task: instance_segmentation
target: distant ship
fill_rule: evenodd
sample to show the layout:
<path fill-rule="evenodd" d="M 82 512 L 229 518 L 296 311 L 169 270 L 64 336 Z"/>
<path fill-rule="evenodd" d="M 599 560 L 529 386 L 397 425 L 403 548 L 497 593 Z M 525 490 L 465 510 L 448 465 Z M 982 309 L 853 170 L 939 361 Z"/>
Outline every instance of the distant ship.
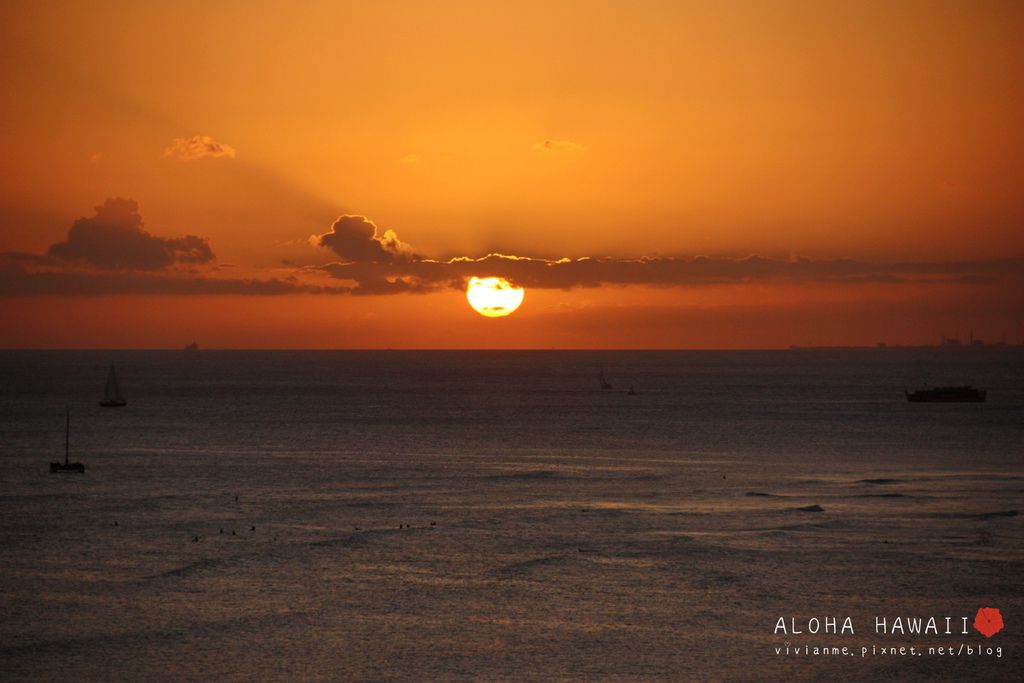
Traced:
<path fill-rule="evenodd" d="M 124 407 L 127 403 L 121 394 L 114 365 L 112 362 L 109 370 L 104 393 L 104 397 L 98 404 L 103 407 Z"/>
<path fill-rule="evenodd" d="M 613 388 L 613 385 L 608 382 L 605 377 L 602 366 L 599 373 L 599 382 L 602 390 L 609 390 Z"/>
<path fill-rule="evenodd" d="M 968 386 L 947 386 L 909 392 L 905 391 L 906 399 L 911 402 L 985 402 L 987 391 Z"/>
<path fill-rule="evenodd" d="M 194 351 L 199 349 L 199 346 L 197 342 L 193 340 L 193 342 L 185 346 L 185 350 Z"/>
<path fill-rule="evenodd" d="M 70 420 L 70 411 L 68 407 L 66 414 L 66 430 L 65 453 L 65 460 L 63 463 L 56 461 L 50 463 L 50 469 L 51 473 L 73 472 L 84 473 L 85 469 L 84 464 L 78 462 L 74 463 L 69 463 L 69 442 Z"/>

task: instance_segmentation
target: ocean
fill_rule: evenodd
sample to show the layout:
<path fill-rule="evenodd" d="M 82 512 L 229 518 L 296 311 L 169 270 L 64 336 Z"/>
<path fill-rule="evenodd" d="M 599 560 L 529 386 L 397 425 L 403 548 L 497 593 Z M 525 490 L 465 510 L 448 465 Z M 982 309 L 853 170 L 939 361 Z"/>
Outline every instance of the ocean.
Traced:
<path fill-rule="evenodd" d="M 0 354 L 0 672 L 2 680 L 129 681 L 191 680 L 528 681 L 587 680 L 1020 680 L 1024 642 L 1024 527 L 1024 350 L 910 349 L 718 352 L 506 351 L 7 351 Z M 989 391 L 982 404 L 907 403 L 904 389 L 969 383 Z M 116 363 L 127 408 L 99 408 L 109 363 Z M 70 457 L 85 464 L 85 474 L 50 474 L 48 462 L 64 458 L 65 407 L 70 410 Z M 1004 628 L 987 638 L 972 625 L 980 607 L 998 608 Z M 909 633 L 907 625 L 935 618 L 939 633 Z M 614 388 L 599 388 L 601 371 Z"/>

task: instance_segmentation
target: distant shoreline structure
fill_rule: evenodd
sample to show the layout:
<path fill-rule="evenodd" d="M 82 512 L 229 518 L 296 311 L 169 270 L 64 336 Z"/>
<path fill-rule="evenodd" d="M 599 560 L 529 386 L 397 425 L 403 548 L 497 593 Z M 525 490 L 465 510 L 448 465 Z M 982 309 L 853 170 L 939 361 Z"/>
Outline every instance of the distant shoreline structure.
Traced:
<path fill-rule="evenodd" d="M 789 350 L 858 350 L 913 349 L 978 350 L 995 349 L 1024 348 L 1024 342 L 1013 344 L 1004 341 L 993 343 L 987 343 L 981 339 L 976 339 L 971 332 L 968 343 L 963 343 L 959 338 L 942 336 L 939 344 L 929 345 L 909 345 L 892 344 L 880 341 L 872 345 L 827 345 L 823 346 L 809 345 L 789 345 Z"/>

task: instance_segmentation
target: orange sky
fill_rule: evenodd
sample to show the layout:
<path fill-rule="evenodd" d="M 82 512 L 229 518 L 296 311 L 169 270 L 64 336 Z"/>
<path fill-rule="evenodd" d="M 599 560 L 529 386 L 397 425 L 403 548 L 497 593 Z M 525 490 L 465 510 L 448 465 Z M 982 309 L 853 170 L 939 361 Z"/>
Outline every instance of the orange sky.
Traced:
<path fill-rule="evenodd" d="M 735 347 L 934 341 L 943 333 L 1019 341 L 1024 331 L 1024 49 L 1024 5 L 1008 2 L 475 2 L 180 2 L 4 3 L 0 10 L 0 137 L 5 155 L 0 197 L 0 347 L 176 347 L 193 340 L 216 347 Z M 504 320 L 485 320 L 470 310 L 457 286 L 470 271 L 444 262 L 454 257 L 481 258 L 492 252 L 542 259 L 512 274 L 529 280 L 524 307 Z M 553 262 L 562 257 L 604 259 L 580 278 Z M 332 227 L 342 215 L 363 217 L 350 235 Z M 94 208 L 118 196 L 138 205 L 112 205 L 98 215 Z M 768 273 L 750 255 L 770 259 Z M 501 260 L 484 266 L 501 276 Z"/>

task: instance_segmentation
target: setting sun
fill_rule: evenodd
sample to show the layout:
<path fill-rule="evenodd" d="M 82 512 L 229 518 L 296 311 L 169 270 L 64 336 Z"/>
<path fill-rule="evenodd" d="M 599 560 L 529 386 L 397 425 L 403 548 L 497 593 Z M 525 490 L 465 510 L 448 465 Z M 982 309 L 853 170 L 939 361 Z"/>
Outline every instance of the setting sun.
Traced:
<path fill-rule="evenodd" d="M 597 672 L 619 680 L 1016 680 L 1024 666 L 1021 499 L 1024 380 L 1024 0 L 258 0 L 0 0 L 0 142 L 7 168 L 0 177 L 0 681 L 139 680 L 584 680 Z"/>
<path fill-rule="evenodd" d="M 507 279 L 496 277 L 480 278 L 471 276 L 467 288 L 467 298 L 472 308 L 482 315 L 489 317 L 500 317 L 509 315 L 519 308 L 524 298 L 525 289 L 514 287 Z"/>

